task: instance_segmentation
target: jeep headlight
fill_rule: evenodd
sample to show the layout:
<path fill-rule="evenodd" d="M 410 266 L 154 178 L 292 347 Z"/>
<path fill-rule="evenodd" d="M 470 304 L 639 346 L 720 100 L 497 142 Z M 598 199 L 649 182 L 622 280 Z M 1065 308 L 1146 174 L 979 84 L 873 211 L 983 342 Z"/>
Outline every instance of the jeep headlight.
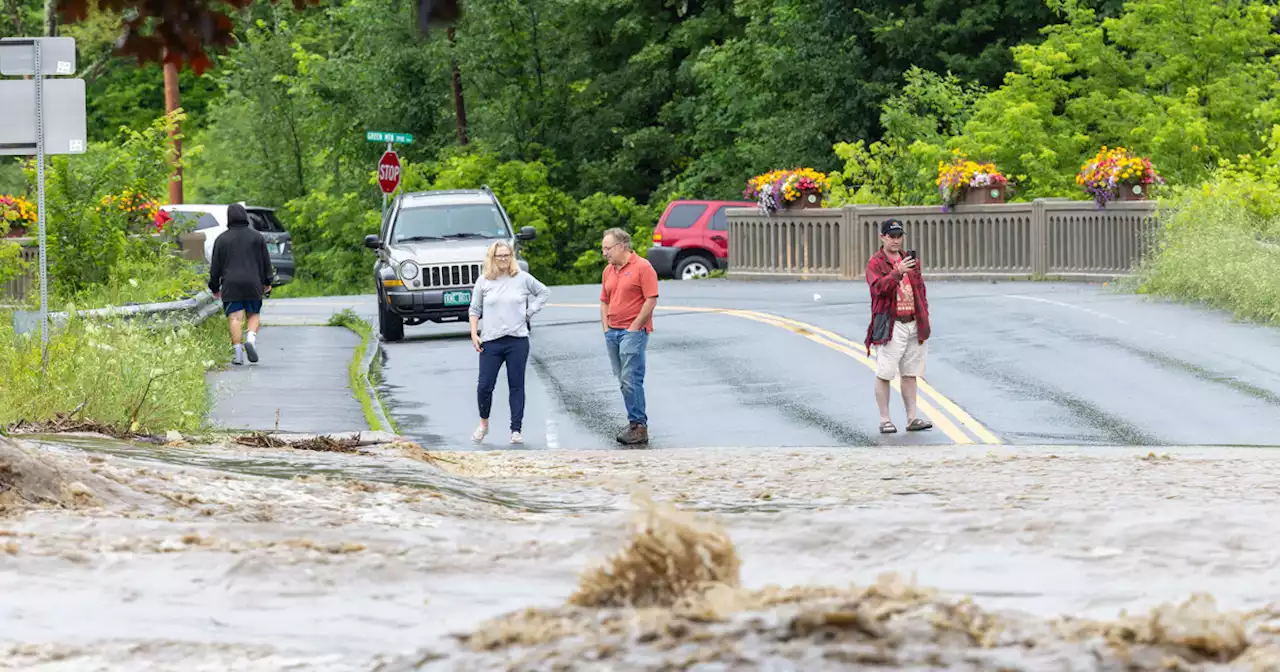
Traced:
<path fill-rule="evenodd" d="M 413 280 L 418 277 L 419 271 L 418 266 L 412 260 L 406 260 L 400 264 L 399 271 L 403 280 Z"/>

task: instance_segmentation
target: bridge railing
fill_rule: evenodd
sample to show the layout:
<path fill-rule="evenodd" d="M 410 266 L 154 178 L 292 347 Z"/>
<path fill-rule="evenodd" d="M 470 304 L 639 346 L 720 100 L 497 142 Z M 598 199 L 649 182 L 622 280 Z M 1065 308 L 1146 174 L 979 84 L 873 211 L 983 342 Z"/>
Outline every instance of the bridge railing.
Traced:
<path fill-rule="evenodd" d="M 916 250 L 929 277 L 1109 278 L 1127 275 L 1148 250 L 1155 223 L 1154 201 L 1113 202 L 1100 209 L 1089 201 L 1043 200 L 1028 202 L 955 207 L 947 213 L 937 206 L 886 207 L 866 205 L 782 211 L 767 216 L 753 208 L 728 209 L 729 237 L 728 274 L 732 277 L 767 279 L 853 279 L 862 276 L 867 259 L 879 248 L 879 224 L 892 216 L 903 222 L 908 248 Z"/>

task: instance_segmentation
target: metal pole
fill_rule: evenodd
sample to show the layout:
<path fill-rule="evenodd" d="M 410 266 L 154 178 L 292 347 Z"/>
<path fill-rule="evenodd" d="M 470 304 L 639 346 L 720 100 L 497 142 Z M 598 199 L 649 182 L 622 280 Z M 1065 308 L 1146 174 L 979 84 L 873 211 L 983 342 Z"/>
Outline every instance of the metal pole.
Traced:
<path fill-rule="evenodd" d="M 39 275 L 41 303 L 40 314 L 42 346 L 42 378 L 47 369 L 49 332 L 48 325 L 48 286 L 45 196 L 45 139 L 43 97 L 43 81 L 41 40 L 33 40 L 34 60 L 35 104 L 35 124 L 36 128 L 38 192 L 37 202 L 39 250 Z"/>

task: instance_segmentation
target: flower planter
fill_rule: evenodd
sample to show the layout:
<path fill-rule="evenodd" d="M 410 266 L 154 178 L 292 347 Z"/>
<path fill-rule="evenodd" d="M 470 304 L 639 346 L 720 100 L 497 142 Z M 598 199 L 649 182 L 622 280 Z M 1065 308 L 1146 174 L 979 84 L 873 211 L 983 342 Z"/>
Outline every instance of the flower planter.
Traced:
<path fill-rule="evenodd" d="M 822 199 L 829 187 L 829 180 L 826 175 L 809 168 L 800 168 L 792 170 L 776 170 L 749 179 L 743 193 L 744 197 L 757 202 L 762 212 L 766 214 L 778 211 L 790 211 L 822 207 Z M 799 194 L 795 200 L 785 200 L 787 194 Z"/>
<path fill-rule="evenodd" d="M 968 205 L 982 205 L 998 203 L 1005 203 L 1005 190 L 999 187 L 975 188 L 970 187 L 965 189 L 959 204 Z"/>
<path fill-rule="evenodd" d="M 1132 184 L 1124 184 L 1117 187 L 1117 196 L 1116 200 L 1123 201 L 1144 201 L 1150 198 L 1148 187 L 1150 185 Z"/>
<path fill-rule="evenodd" d="M 783 210 L 798 210 L 814 208 L 820 208 L 822 199 L 820 194 L 815 191 L 802 191 L 800 195 L 796 200 L 790 201 L 784 201 Z"/>
<path fill-rule="evenodd" d="M 8 232 L 5 236 L 7 238 L 14 238 L 25 237 L 27 233 L 26 228 L 22 226 L 12 226 Z"/>

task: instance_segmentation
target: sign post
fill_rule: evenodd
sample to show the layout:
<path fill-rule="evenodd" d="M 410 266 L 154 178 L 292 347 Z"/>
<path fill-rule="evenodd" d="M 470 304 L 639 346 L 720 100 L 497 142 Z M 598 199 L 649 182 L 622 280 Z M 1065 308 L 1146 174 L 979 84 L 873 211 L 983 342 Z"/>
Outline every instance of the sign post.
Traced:
<path fill-rule="evenodd" d="M 45 199 L 45 157 L 49 154 L 83 154 L 86 150 L 85 88 L 83 79 L 50 80 L 46 89 L 45 75 L 69 75 L 75 72 L 75 43 L 73 38 L 0 38 L 0 75 L 32 76 L 31 80 L 0 81 L 0 155 L 35 155 L 37 164 L 37 207 L 39 250 L 40 313 L 42 348 L 42 367 L 48 368 L 48 277 Z"/>
<path fill-rule="evenodd" d="M 386 149 L 378 163 L 377 175 L 380 189 L 382 193 L 382 219 L 385 223 L 388 197 L 399 186 L 401 173 L 401 166 L 398 155 L 394 151 L 394 143 L 413 144 L 414 138 L 412 134 L 375 131 L 366 131 L 366 140 L 370 142 L 386 142 Z"/>

